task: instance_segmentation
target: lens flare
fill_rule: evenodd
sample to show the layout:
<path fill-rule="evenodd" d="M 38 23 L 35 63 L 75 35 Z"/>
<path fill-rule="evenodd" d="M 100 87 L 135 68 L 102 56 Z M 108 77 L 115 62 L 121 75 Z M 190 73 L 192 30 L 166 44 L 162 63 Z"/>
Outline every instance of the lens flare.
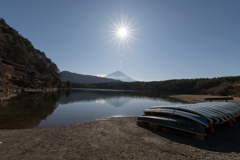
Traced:
<path fill-rule="evenodd" d="M 114 21 L 113 20 L 109 18 L 111 22 L 111 23 L 110 27 L 113 29 L 109 31 L 113 34 L 110 36 L 114 37 L 109 41 L 112 42 L 114 41 L 115 43 L 118 42 L 118 49 L 122 48 L 122 46 L 126 44 L 130 49 L 130 43 L 134 42 L 133 41 L 133 40 L 137 40 L 133 35 L 135 34 L 136 28 L 135 29 L 133 23 L 133 19 L 129 20 L 128 20 L 127 16 L 126 18 L 121 17 L 121 18 L 120 22 L 119 19 L 115 18 L 117 19 Z"/>

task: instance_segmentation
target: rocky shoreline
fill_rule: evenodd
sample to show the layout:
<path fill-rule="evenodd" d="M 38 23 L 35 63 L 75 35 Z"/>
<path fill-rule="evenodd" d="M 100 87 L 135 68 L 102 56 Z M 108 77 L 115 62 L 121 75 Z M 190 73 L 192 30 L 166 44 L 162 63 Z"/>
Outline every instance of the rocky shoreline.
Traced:
<path fill-rule="evenodd" d="M 32 83 L 30 81 L 18 80 L 15 82 L 12 80 L 2 76 L 0 76 L 0 101 L 3 100 L 7 100 L 20 94 L 24 93 L 37 94 L 37 93 L 42 94 L 42 93 L 55 91 L 62 90 L 67 90 L 71 89 L 71 88 L 64 87 L 66 88 L 53 88 L 47 87 L 43 85 L 39 85 L 41 84 L 40 82 L 36 82 Z"/>
<path fill-rule="evenodd" d="M 70 88 L 64 88 L 66 89 L 60 88 L 52 88 L 36 89 L 29 88 L 17 89 L 7 89 L 5 90 L 0 88 L 0 101 L 3 100 L 8 100 L 18 95 L 23 93 L 36 94 L 44 94 L 46 92 L 51 92 L 61 90 L 66 90 Z"/>

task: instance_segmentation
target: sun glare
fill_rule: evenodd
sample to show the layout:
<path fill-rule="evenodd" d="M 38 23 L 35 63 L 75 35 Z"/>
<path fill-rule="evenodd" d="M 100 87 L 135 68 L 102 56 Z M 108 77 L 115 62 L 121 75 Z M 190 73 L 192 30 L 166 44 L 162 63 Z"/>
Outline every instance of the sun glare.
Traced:
<path fill-rule="evenodd" d="M 124 28 L 120 28 L 122 29 L 119 29 L 118 33 L 120 37 L 124 37 L 127 36 L 127 30 Z"/>
<path fill-rule="evenodd" d="M 113 37 L 110 41 L 111 42 L 113 41 L 118 42 L 118 48 L 121 48 L 119 47 L 126 44 L 130 49 L 130 43 L 134 41 L 132 40 L 138 40 L 132 35 L 137 34 L 133 32 L 137 29 L 133 27 L 134 25 L 132 23 L 133 19 L 129 20 L 128 20 L 127 16 L 124 20 L 123 16 L 120 21 L 116 17 L 116 20 L 109 19 L 113 23 L 109 26 L 113 29 L 109 31 L 111 32 Z"/>

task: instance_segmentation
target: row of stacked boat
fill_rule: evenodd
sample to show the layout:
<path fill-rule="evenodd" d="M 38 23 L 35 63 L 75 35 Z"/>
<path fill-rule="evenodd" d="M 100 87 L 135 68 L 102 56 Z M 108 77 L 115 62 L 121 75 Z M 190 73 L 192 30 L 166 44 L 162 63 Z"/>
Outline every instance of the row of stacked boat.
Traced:
<path fill-rule="evenodd" d="M 235 118 L 240 115 L 240 104 L 236 103 L 226 102 L 206 102 L 204 103 L 191 104 L 183 105 L 161 106 L 154 106 L 147 109 L 143 111 L 144 115 L 138 117 L 138 121 L 153 123 L 162 126 L 194 133 L 199 134 L 206 135 L 205 129 L 214 125 L 221 124 L 228 121 L 228 122 L 233 120 L 235 123 Z"/>

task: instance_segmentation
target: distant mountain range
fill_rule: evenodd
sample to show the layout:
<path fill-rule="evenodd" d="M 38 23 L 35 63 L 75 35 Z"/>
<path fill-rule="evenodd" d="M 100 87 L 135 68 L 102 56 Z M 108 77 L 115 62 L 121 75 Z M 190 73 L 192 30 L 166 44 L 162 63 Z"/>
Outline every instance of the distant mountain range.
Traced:
<path fill-rule="evenodd" d="M 62 71 L 61 74 L 61 80 L 64 81 L 68 81 L 68 80 L 73 83 L 85 83 L 89 84 L 92 83 L 96 83 L 113 82 L 121 82 L 120 80 L 116 80 L 108 78 L 92 76 L 90 75 L 85 75 L 74 73 L 67 71 Z"/>
<path fill-rule="evenodd" d="M 137 81 L 133 79 L 126 75 L 122 72 L 121 71 L 117 71 L 115 72 L 114 72 L 106 76 L 105 78 L 109 78 L 117 80 L 120 80 L 124 82 L 132 82 Z"/>
<path fill-rule="evenodd" d="M 90 75 L 86 75 L 75 73 L 74 73 L 67 71 L 62 71 L 61 74 L 61 80 L 64 81 L 68 81 L 68 80 L 73 83 L 88 83 L 86 84 L 97 83 L 114 82 L 131 82 L 136 81 L 134 80 L 123 73 L 119 71 L 114 72 L 110 74 L 105 77 L 99 77 Z"/>

